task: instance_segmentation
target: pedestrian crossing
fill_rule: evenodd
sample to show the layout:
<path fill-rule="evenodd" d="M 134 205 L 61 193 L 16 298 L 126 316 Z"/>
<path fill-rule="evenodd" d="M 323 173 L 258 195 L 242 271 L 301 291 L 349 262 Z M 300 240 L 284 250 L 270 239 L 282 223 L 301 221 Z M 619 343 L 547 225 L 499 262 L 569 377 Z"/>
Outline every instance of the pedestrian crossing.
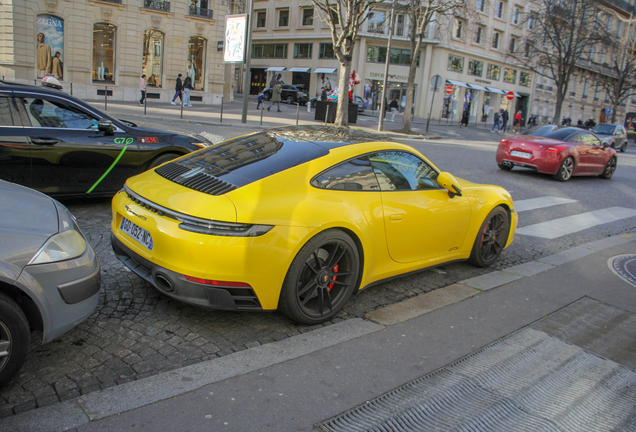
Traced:
<path fill-rule="evenodd" d="M 610 223 L 629 218 L 636 217 L 636 209 L 620 207 L 611 207 L 556 219 L 519 228 L 516 231 L 516 235 L 523 235 L 552 240 L 566 235 L 571 234 L 601 225 Z M 515 208 L 517 212 L 522 212 L 578 202 L 577 200 L 555 197 L 541 197 L 531 199 L 515 201 Z"/>

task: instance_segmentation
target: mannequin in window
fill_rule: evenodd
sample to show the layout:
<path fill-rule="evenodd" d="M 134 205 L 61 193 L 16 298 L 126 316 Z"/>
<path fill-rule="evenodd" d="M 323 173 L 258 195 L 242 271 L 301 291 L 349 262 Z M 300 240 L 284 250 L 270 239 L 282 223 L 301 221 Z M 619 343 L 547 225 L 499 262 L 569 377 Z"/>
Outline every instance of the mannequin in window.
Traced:
<path fill-rule="evenodd" d="M 38 43 L 36 49 L 38 76 L 43 76 L 47 73 L 51 73 L 51 68 L 52 64 L 51 60 L 51 49 L 49 45 L 45 43 L 45 37 L 44 33 L 39 33 L 37 36 Z"/>
<path fill-rule="evenodd" d="M 190 77 L 193 87 L 194 87 L 196 72 L 196 68 L 193 60 L 187 66 L 187 71 L 186 76 L 189 77 Z"/>

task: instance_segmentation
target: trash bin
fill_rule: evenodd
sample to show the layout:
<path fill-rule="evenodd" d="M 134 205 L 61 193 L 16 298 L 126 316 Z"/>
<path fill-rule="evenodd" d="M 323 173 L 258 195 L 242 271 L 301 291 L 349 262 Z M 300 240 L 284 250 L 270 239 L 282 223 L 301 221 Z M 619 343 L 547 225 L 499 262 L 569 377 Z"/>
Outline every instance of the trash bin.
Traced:
<path fill-rule="evenodd" d="M 327 123 L 335 123 L 335 119 L 337 110 L 337 102 L 328 102 L 316 101 L 315 120 L 325 122 L 325 116 L 327 116 Z M 358 108 L 358 104 L 348 104 L 348 124 L 357 124 Z M 327 113 L 327 107 L 329 107 L 328 114 Z"/>

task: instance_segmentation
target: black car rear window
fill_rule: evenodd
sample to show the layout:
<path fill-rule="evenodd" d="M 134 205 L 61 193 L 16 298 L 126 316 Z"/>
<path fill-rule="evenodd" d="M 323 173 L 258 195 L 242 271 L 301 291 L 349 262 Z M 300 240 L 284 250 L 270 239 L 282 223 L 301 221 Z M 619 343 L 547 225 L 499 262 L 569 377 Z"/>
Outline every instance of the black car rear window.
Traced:
<path fill-rule="evenodd" d="M 562 128 L 556 125 L 545 125 L 532 129 L 525 133 L 525 135 L 535 136 L 548 138 L 560 140 L 564 140 L 574 133 L 582 131 L 580 129 L 569 127 Z"/>

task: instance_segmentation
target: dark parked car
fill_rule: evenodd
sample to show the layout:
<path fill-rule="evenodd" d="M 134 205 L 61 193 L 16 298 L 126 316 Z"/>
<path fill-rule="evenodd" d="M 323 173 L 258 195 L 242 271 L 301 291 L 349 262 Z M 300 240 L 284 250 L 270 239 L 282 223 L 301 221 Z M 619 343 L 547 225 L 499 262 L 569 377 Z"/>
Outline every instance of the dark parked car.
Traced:
<path fill-rule="evenodd" d="M 300 105 L 302 106 L 306 105 L 309 100 L 308 94 L 304 88 L 304 86 L 287 84 L 282 84 L 281 93 L 281 101 L 286 102 L 290 104 L 294 104 L 300 101 Z M 272 96 L 272 88 L 269 87 L 263 90 L 265 98 L 265 100 L 270 100 Z"/>
<path fill-rule="evenodd" d="M 54 196 L 112 195 L 121 188 L 127 178 L 182 155 L 212 145 L 209 141 L 198 135 L 137 127 L 134 123 L 115 119 L 87 104 L 58 90 L 43 87 L 18 84 L 0 80 L 0 179 L 20 184 Z"/>
<path fill-rule="evenodd" d="M 608 145 L 623 152 L 627 149 L 627 133 L 624 126 L 615 124 L 599 124 L 592 130 L 603 143 Z"/>
<path fill-rule="evenodd" d="M 98 303 L 101 280 L 99 263 L 95 253 L 76 224 L 75 219 L 66 207 L 48 196 L 25 187 L 0 180 L 0 195 L 2 199 L 0 212 L 0 387 L 8 383 L 21 367 L 27 355 L 30 341 L 30 328 L 42 331 L 43 342 L 48 342 L 74 327 L 91 314 Z"/>
<path fill-rule="evenodd" d="M 365 110 L 365 104 L 363 98 L 359 96 L 355 96 L 355 102 L 358 106 L 358 113 L 363 113 Z M 318 97 L 314 97 L 310 99 L 311 107 L 315 107 L 316 102 L 319 98 Z"/>

